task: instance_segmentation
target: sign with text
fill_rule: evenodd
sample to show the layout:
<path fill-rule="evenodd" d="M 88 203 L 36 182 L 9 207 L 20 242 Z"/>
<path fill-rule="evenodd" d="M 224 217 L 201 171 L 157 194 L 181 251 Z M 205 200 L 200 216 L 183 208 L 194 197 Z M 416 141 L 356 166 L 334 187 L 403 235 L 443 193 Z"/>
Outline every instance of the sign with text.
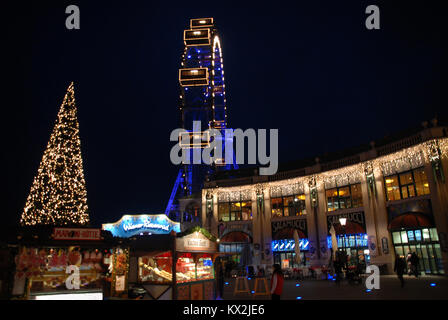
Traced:
<path fill-rule="evenodd" d="M 172 231 L 180 233 L 180 222 L 175 222 L 170 219 L 164 214 L 158 214 L 156 215 L 125 215 L 118 221 L 114 223 L 104 224 L 102 226 L 103 230 L 111 231 L 114 237 L 128 238 L 138 234 L 148 233 L 146 234 L 168 234 Z"/>
<path fill-rule="evenodd" d="M 101 236 L 100 229 L 74 228 L 55 228 L 53 232 L 53 239 L 58 240 L 100 240 Z"/>
<path fill-rule="evenodd" d="M 214 252 L 218 249 L 216 243 L 210 240 L 206 237 L 200 232 L 195 232 L 180 238 L 176 238 L 176 248 L 178 251 L 201 252 Z"/>
<path fill-rule="evenodd" d="M 307 223 L 306 219 L 302 218 L 300 219 L 293 219 L 285 220 L 273 221 L 271 224 L 272 232 L 274 235 L 279 231 L 280 231 L 285 228 L 290 228 L 299 230 L 306 236 L 308 235 L 307 228 Z"/>

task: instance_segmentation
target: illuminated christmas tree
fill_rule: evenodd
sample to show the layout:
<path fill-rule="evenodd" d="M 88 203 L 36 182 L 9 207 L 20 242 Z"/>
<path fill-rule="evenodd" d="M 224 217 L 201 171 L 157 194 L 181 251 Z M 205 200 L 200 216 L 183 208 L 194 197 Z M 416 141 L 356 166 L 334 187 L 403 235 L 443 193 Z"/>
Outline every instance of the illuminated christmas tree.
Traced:
<path fill-rule="evenodd" d="M 84 176 L 79 135 L 79 125 L 77 119 L 77 112 L 74 94 L 74 85 L 71 83 L 64 98 L 52 133 L 35 178 L 22 215 L 20 223 L 25 226 L 50 225 L 60 226 L 69 225 L 86 225 L 89 221 L 87 195 Z"/>

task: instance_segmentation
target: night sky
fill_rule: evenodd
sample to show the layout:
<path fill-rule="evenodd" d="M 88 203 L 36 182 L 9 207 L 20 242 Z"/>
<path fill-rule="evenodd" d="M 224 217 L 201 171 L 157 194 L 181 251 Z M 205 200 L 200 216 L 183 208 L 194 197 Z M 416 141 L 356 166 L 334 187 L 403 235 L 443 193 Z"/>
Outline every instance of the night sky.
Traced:
<path fill-rule="evenodd" d="M 360 145 L 410 127 L 418 126 L 423 121 L 447 116 L 447 57 L 446 6 L 442 7 L 441 2 L 373 1 L 316 1 L 270 2 L 186 1 L 179 3 L 168 1 L 68 1 L 2 4 L 1 35 L 2 77 L 5 82 L 1 87 L 2 192 L 2 228 L 17 225 L 67 87 L 74 80 L 90 214 L 94 225 L 119 219 L 123 214 L 156 213 L 164 212 L 178 169 L 168 158 L 173 143 L 169 141 L 170 132 L 179 126 L 178 95 L 178 70 L 183 49 L 183 30 L 187 28 L 190 18 L 214 17 L 222 41 L 227 97 L 228 125 L 233 128 L 279 128 L 279 161 L 287 162 Z M 65 7 L 70 4 L 79 5 L 81 13 L 81 30 L 65 29 Z M 377 4 L 381 11 L 381 30 L 366 30 L 366 6 Z"/>

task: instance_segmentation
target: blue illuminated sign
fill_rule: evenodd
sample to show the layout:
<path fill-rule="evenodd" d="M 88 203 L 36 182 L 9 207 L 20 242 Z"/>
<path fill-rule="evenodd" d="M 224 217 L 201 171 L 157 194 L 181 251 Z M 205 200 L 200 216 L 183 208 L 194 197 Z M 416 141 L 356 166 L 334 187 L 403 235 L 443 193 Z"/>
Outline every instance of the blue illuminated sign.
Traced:
<path fill-rule="evenodd" d="M 338 247 L 367 247 L 368 245 L 368 235 L 366 234 L 348 234 L 344 235 L 338 235 L 336 236 L 337 240 L 337 243 Z M 328 248 L 332 248 L 332 243 L 331 236 L 327 236 L 327 244 Z"/>
<path fill-rule="evenodd" d="M 294 251 L 295 247 L 295 240 L 285 239 L 283 240 L 273 240 L 271 244 L 272 251 L 274 252 L 285 251 Z M 299 246 L 301 251 L 308 250 L 309 248 L 309 243 L 308 239 L 300 239 L 299 242 Z"/>
<path fill-rule="evenodd" d="M 180 234 L 180 223 L 172 221 L 164 214 L 160 214 L 156 215 L 125 215 L 118 221 L 114 223 L 103 224 L 101 229 L 110 231 L 114 237 L 127 238 L 141 233 L 162 234 L 169 234 L 172 230 Z"/>

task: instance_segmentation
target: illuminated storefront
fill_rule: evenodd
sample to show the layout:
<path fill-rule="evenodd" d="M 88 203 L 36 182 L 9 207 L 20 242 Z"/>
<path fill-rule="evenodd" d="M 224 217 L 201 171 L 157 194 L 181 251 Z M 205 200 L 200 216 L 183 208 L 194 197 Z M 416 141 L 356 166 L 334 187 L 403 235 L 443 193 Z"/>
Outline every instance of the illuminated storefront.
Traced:
<path fill-rule="evenodd" d="M 352 264 L 364 259 L 369 263 L 379 265 L 383 272 L 393 273 L 395 254 L 406 255 L 408 251 L 416 252 L 420 259 L 420 270 L 425 273 L 437 274 L 445 273 L 448 266 L 448 227 L 445 210 L 448 206 L 448 185 L 445 179 L 448 175 L 448 139 L 446 135 L 448 128 L 434 125 L 407 137 L 397 135 L 397 139 L 383 140 L 365 146 L 364 151 L 320 158 L 315 161 L 302 161 L 306 166 L 279 172 L 272 176 L 251 175 L 244 172 L 232 178 L 218 173 L 204 184 L 202 195 L 202 221 L 211 233 L 221 237 L 221 227 L 228 228 L 232 223 L 245 222 L 251 225 L 251 232 L 253 265 L 271 266 L 275 262 L 293 259 L 293 250 L 281 251 L 279 241 L 293 241 L 292 230 L 303 231 L 299 238 L 309 240 L 308 249 L 304 256 L 310 265 L 318 267 L 329 263 L 331 255 L 331 243 L 328 239 L 330 228 L 334 226 L 338 243 L 338 249 L 347 253 Z M 222 246 L 223 251 L 242 251 L 243 243 L 235 243 Z M 340 217 L 347 219 L 346 225 L 341 226 Z"/>
<path fill-rule="evenodd" d="M 282 240 L 273 240 L 272 242 L 271 249 L 273 253 L 274 259 L 274 263 L 280 264 L 284 268 L 298 268 L 299 266 L 296 260 L 296 255 L 295 248 L 296 244 L 294 240 L 288 239 L 284 239 Z M 309 260 L 306 256 L 309 250 L 309 243 L 308 239 L 299 239 L 300 255 L 301 261 L 300 265 L 309 265 Z"/>
<path fill-rule="evenodd" d="M 429 274 L 445 274 L 442 261 L 442 250 L 439 238 L 439 234 L 436 228 L 432 212 L 431 202 L 427 199 L 420 199 L 399 204 L 392 204 L 388 206 L 389 222 L 388 227 L 392 235 L 392 240 L 396 254 L 406 258 L 409 252 L 415 252 L 419 258 L 419 271 Z M 408 191 L 409 187 L 407 187 L 406 192 Z"/>
<path fill-rule="evenodd" d="M 347 256 L 347 261 L 348 265 L 355 265 L 361 260 L 367 259 L 367 263 L 370 258 L 370 252 L 368 242 L 368 235 L 366 231 L 365 218 L 364 212 L 352 212 L 354 213 L 340 215 L 332 214 L 327 216 L 327 221 L 328 233 L 330 234 L 330 229 L 332 225 L 335 230 L 337 242 L 338 250 L 344 252 Z M 327 237 L 327 242 L 328 248 L 332 248 L 331 234 Z"/>
<path fill-rule="evenodd" d="M 110 296 L 110 267 L 113 255 L 114 245 L 112 238 L 105 240 L 106 234 L 102 233 L 100 229 L 76 228 L 54 228 L 52 232 L 47 228 L 25 230 L 19 233 L 17 244 L 17 253 L 15 259 L 15 269 L 12 296 L 23 299 L 40 300 L 83 300 L 100 299 Z"/>
<path fill-rule="evenodd" d="M 217 255 L 217 245 L 215 239 L 203 229 L 196 227 L 177 235 L 173 233 L 167 235 L 161 234 L 149 236 L 138 236 L 128 239 L 126 243 L 129 249 L 130 260 L 128 281 L 127 286 L 131 291 L 137 288 L 145 290 L 143 299 L 158 300 L 170 300 L 174 299 L 185 300 L 210 300 L 215 298 L 215 285 L 214 262 Z"/>

